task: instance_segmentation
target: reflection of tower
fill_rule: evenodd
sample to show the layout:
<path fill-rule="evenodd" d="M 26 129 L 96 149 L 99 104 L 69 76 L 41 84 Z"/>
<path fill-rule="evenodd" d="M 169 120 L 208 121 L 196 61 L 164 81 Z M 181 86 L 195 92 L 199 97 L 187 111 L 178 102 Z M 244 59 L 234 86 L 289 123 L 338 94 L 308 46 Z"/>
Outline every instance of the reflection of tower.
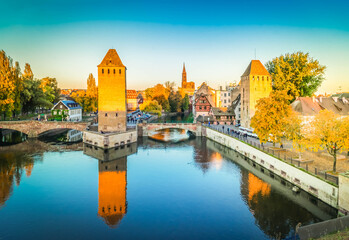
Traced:
<path fill-rule="evenodd" d="M 98 215 L 103 218 L 107 225 L 113 228 L 117 227 L 123 217 L 126 213 L 127 209 L 126 195 L 127 179 L 127 157 L 123 157 L 116 160 L 107 162 L 99 161 L 99 196 Z"/>

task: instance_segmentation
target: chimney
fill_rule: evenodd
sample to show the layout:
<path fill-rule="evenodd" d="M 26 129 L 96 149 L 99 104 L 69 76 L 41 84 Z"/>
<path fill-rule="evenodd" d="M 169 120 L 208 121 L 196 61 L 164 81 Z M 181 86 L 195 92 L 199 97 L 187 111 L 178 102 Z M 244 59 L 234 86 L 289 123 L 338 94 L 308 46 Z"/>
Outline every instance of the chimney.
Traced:
<path fill-rule="evenodd" d="M 221 85 L 220 88 L 221 92 L 223 89 L 223 87 Z"/>

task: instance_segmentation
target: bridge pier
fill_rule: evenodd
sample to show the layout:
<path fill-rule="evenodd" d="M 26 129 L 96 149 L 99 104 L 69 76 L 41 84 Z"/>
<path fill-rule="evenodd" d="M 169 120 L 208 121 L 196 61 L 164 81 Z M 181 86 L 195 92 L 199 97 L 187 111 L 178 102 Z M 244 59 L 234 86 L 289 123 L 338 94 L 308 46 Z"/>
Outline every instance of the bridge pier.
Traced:
<path fill-rule="evenodd" d="M 187 130 L 191 132 L 196 136 L 202 136 L 202 127 L 201 123 L 140 123 L 142 124 L 138 124 L 138 136 L 149 136 L 152 132 L 163 129 L 172 128 L 182 129 Z"/>

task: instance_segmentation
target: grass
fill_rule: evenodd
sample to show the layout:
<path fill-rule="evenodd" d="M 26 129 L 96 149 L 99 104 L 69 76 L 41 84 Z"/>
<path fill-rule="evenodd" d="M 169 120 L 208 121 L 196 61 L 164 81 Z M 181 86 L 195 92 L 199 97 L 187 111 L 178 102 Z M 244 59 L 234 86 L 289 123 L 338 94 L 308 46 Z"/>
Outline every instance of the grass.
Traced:
<path fill-rule="evenodd" d="M 346 230 L 340 231 L 336 233 L 329 234 L 320 238 L 317 239 L 320 240 L 348 240 L 349 238 L 349 228 L 344 229 Z"/>

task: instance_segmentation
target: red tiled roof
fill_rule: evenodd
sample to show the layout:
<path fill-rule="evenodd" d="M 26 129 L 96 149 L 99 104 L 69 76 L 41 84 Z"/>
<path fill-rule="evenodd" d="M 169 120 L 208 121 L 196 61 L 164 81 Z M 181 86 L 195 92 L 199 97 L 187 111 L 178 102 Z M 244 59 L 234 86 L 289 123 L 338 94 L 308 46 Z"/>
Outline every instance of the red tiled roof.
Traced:
<path fill-rule="evenodd" d="M 269 75 L 269 73 L 262 63 L 258 60 L 252 60 L 242 76 L 257 75 Z"/>
<path fill-rule="evenodd" d="M 102 61 L 98 66 L 99 67 L 125 67 L 122 62 L 118 54 L 115 49 L 109 49 L 107 53 Z"/>
<path fill-rule="evenodd" d="M 127 95 L 127 99 L 137 99 L 138 94 L 137 94 L 136 90 L 127 90 L 126 95 Z"/>

